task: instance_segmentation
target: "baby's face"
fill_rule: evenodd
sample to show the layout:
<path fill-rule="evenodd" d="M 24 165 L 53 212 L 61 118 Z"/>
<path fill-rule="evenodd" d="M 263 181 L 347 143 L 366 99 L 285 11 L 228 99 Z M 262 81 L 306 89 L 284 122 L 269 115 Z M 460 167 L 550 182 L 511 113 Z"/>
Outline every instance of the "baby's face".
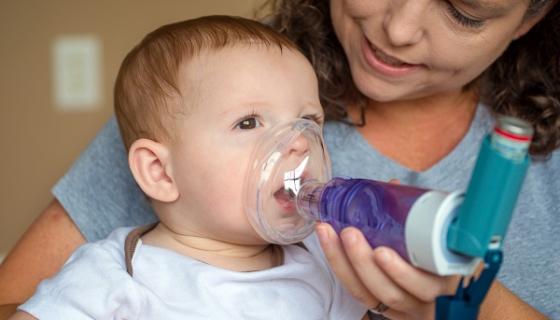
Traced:
<path fill-rule="evenodd" d="M 183 98 L 184 115 L 176 118 L 176 139 L 170 149 L 174 169 L 172 174 L 180 194 L 177 205 L 185 226 L 205 237 L 238 243 L 257 243 L 261 241 L 250 225 L 244 211 L 243 189 L 251 155 L 260 138 L 274 127 L 301 118 L 316 120 L 322 125 L 323 112 L 320 104 L 316 77 L 310 64 L 300 53 L 285 48 L 281 51 L 275 46 L 252 45 L 232 47 L 210 52 L 203 52 L 181 68 L 178 81 Z"/>

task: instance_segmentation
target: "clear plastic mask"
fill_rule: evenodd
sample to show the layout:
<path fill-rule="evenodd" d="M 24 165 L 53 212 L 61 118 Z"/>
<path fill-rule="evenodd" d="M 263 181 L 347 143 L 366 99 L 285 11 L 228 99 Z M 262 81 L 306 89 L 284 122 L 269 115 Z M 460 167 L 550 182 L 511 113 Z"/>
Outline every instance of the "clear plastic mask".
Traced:
<path fill-rule="evenodd" d="M 262 238 L 270 243 L 283 244 L 295 243 L 301 241 L 313 231 L 315 220 L 298 213 L 294 196 L 303 183 L 312 181 L 324 183 L 330 179 L 331 169 L 329 160 L 321 133 L 321 129 L 314 121 L 300 119 L 274 128 L 264 135 L 253 152 L 245 187 L 245 210 L 253 227 Z"/>

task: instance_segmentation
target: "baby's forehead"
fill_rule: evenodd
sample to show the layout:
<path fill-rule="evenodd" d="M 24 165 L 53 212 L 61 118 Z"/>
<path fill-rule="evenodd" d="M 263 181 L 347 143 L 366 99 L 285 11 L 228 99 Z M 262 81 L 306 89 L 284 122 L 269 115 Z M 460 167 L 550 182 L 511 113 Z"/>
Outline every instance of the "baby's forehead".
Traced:
<path fill-rule="evenodd" d="M 252 41 L 226 45 L 228 46 L 216 48 L 202 48 L 198 51 L 184 57 L 180 65 L 182 69 L 188 68 L 193 65 L 203 63 L 213 62 L 216 60 L 223 60 L 229 63 L 236 62 L 239 60 L 231 61 L 230 60 L 248 55 L 255 57 L 261 57 L 261 61 L 267 57 L 272 56 L 281 56 L 287 59 L 294 59 L 295 56 L 299 56 L 304 57 L 302 53 L 295 49 L 276 44 L 273 45 L 260 42 Z"/>
<path fill-rule="evenodd" d="M 222 104 L 222 108 L 227 108 L 227 104 L 236 105 L 280 105 L 303 100 L 318 100 L 317 83 L 316 77 L 311 65 L 305 57 L 297 50 L 275 46 L 255 45 L 239 45 L 202 51 L 198 54 L 184 60 L 179 70 L 177 82 L 184 104 L 192 107 L 217 108 Z"/>
<path fill-rule="evenodd" d="M 267 74 L 272 77 L 278 70 L 274 66 L 281 63 L 296 64 L 304 66 L 309 70 L 313 70 L 308 60 L 299 51 L 289 48 L 258 43 L 244 44 L 243 43 L 219 48 L 206 48 L 188 57 L 185 57 L 180 64 L 177 76 L 177 82 L 180 87 L 196 88 L 202 86 L 204 82 L 212 81 L 217 82 L 226 78 L 235 81 L 243 81 L 244 77 L 256 74 L 262 76 L 265 80 Z"/>

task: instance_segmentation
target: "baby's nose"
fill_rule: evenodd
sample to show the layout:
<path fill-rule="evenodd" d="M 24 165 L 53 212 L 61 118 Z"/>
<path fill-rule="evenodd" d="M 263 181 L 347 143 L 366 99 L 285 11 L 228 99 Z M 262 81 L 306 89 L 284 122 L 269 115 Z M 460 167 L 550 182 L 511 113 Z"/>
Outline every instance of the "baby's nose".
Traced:
<path fill-rule="evenodd" d="M 292 140 L 289 146 L 289 153 L 292 154 L 298 155 L 302 155 L 307 153 L 309 149 L 309 143 L 307 139 L 303 134 L 300 134 Z"/>

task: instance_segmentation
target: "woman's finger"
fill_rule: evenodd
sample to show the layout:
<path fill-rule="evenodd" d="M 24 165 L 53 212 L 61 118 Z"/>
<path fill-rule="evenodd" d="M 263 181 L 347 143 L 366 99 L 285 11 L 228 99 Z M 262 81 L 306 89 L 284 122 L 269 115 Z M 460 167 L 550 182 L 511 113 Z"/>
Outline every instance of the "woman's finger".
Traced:
<path fill-rule="evenodd" d="M 353 268 L 363 284 L 371 294 L 384 304 L 395 310 L 407 313 L 416 312 L 423 307 L 424 303 L 402 288 L 400 284 L 396 282 L 381 268 L 377 264 L 375 257 L 380 249 L 389 250 L 386 248 L 379 248 L 372 250 L 370 246 L 360 231 L 354 228 L 346 228 L 341 234 L 342 244 Z"/>
<path fill-rule="evenodd" d="M 363 304 L 366 306 L 374 306 L 379 302 L 369 291 L 364 285 L 353 268 L 348 258 L 345 253 L 339 238 L 333 228 L 329 225 L 325 223 L 319 223 L 316 228 L 322 249 L 331 268 L 338 279 L 349 292 L 353 296 Z"/>
<path fill-rule="evenodd" d="M 374 252 L 374 258 L 376 263 L 383 271 L 390 278 L 399 286 L 418 299 L 425 302 L 433 302 L 438 296 L 443 295 L 450 294 L 458 283 L 459 277 L 453 276 L 443 277 L 424 271 L 413 266 L 407 262 L 394 251 L 387 248 L 380 248 Z"/>

